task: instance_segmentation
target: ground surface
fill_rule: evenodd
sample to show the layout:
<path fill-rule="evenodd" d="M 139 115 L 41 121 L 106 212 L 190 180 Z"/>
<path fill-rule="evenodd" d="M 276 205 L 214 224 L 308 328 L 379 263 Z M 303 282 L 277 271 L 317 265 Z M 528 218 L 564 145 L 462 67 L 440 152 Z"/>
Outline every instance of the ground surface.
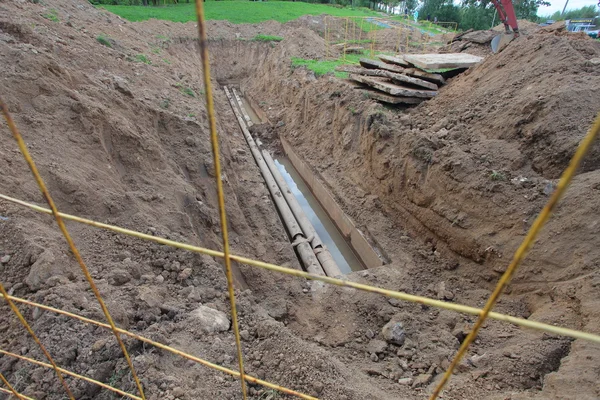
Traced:
<path fill-rule="evenodd" d="M 230 1 L 224 2 L 210 1 L 205 3 L 206 18 L 210 20 L 226 20 L 233 23 L 257 23 L 272 20 L 284 23 L 298 18 L 305 15 L 316 15 L 325 14 L 342 17 L 353 16 L 351 17 L 378 16 L 376 12 L 363 8 L 358 9 L 339 8 L 321 4 L 312 4 L 301 2 L 275 1 L 255 3 L 243 1 Z M 114 6 L 106 5 L 102 7 L 131 21 L 141 21 L 153 18 L 178 22 L 196 21 L 195 4 L 181 4 L 165 7 L 123 6 Z"/>
<path fill-rule="evenodd" d="M 295 268 L 299 266 L 219 85 L 239 84 L 271 118 L 260 134 L 276 150 L 279 136 L 286 137 L 329 187 L 342 207 L 384 251 L 390 263 L 383 267 L 349 275 L 347 279 L 481 307 L 596 113 L 600 78 L 591 60 L 600 56 L 600 44 L 582 36 L 547 31 L 525 36 L 444 87 L 437 98 L 412 109 L 386 109 L 359 94 L 349 82 L 291 66 L 291 58 L 320 59 L 325 55 L 325 44 L 308 18 L 282 25 L 273 21 L 254 26 L 211 21 L 208 27 L 233 252 Z M 220 248 L 220 233 L 194 25 L 157 21 L 130 23 L 81 1 L 50 0 L 44 5 L 18 1 L 0 3 L 0 55 L 4 69 L 2 92 L 61 211 L 214 248 Z M 239 265 L 239 307 L 246 365 L 251 374 L 326 399 L 425 399 L 456 350 L 473 318 L 345 289 L 312 287 L 302 281 Z M 68 224 L 118 325 L 220 364 L 236 369 L 235 348 L 228 323 L 208 329 L 202 318 L 202 306 L 228 314 L 225 281 L 219 261 L 77 225 Z M 600 251 L 599 151 L 595 147 L 549 226 L 496 309 L 500 312 L 600 333 L 598 300 Z M 489 321 L 444 393 L 444 399 L 598 399 L 598 346 Z M 100 320 L 102 314 L 51 219 L 0 201 L 0 249 L 2 282 L 13 294 Z M 133 392 L 134 387 L 116 344 L 107 331 L 22 306 L 25 315 L 61 366 Z M 229 377 L 134 341 L 126 341 L 150 399 L 239 399 L 239 383 Z M 39 400 L 64 398 L 52 372 L 8 357 L 0 357 L 0 369 L 19 390 Z M 6 129 L 0 145 L 0 192 L 44 204 Z M 41 359 L 42 355 L 4 305 L 0 314 L 0 348 Z M 390 321 L 402 323 L 407 337 L 402 345 L 385 342 L 381 329 Z M 113 396 L 92 386 L 69 379 L 77 398 L 109 399 Z M 280 43 L 251 41 L 258 34 L 284 36 Z M 252 399 L 267 398 L 272 395 L 252 386 Z"/>

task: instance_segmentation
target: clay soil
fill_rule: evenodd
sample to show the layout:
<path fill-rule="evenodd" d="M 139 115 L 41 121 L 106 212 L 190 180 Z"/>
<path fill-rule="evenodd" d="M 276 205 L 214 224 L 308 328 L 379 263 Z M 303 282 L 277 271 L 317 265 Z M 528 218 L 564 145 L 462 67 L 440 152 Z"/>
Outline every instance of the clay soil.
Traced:
<path fill-rule="evenodd" d="M 256 130 L 278 152 L 280 136 L 286 138 L 329 188 L 339 204 L 383 253 L 386 266 L 350 274 L 346 279 L 481 308 L 597 112 L 600 78 L 593 60 L 600 57 L 600 43 L 583 36 L 551 31 L 530 32 L 512 43 L 507 49 L 452 80 L 436 98 L 411 109 L 386 108 L 362 95 L 350 82 L 327 75 L 318 78 L 303 68 L 291 68 L 290 57 L 322 58 L 326 48 L 313 17 L 284 24 L 235 25 L 224 22 L 208 23 L 213 79 L 232 252 L 298 269 L 299 264 L 220 86 L 234 83 L 254 99 L 270 120 Z M 61 211 L 214 249 L 221 249 L 219 219 L 195 25 L 153 21 L 132 24 L 82 1 L 49 0 L 41 4 L 18 1 L 0 3 L 0 54 L 3 68 L 2 93 Z M 426 399 L 475 318 L 347 289 L 317 285 L 243 265 L 236 265 L 237 296 L 246 366 L 250 374 L 325 399 Z M 236 370 L 234 335 L 227 323 L 208 326 L 200 316 L 207 308 L 229 315 L 225 277 L 219 260 L 71 223 L 67 224 L 118 326 Z M 599 333 L 600 239 L 600 149 L 593 148 L 556 213 L 496 308 L 498 312 Z M 598 345 L 488 321 L 445 391 L 443 399 L 599 399 Z M 0 200 L 0 277 L 9 293 L 98 320 L 105 319 L 51 218 Z M 19 307 L 60 366 L 135 393 L 135 388 L 123 357 L 110 331 L 23 306 Z M 149 399 L 240 399 L 238 380 L 135 340 L 125 340 Z M 0 192 L 43 205 L 42 198 L 6 127 L 0 145 Z M 65 396 L 52 371 L 2 355 L 0 370 L 19 391 L 36 399 L 61 399 Z M 0 349 L 43 360 L 43 355 L 4 304 L 0 310 Z M 117 397 L 93 385 L 68 378 L 77 399 L 109 399 Z M 389 321 L 402 323 L 407 338 L 401 346 L 386 342 L 380 330 Z M 250 399 L 288 398 L 251 385 Z M 286 37 L 280 44 L 251 41 L 258 33 Z"/>

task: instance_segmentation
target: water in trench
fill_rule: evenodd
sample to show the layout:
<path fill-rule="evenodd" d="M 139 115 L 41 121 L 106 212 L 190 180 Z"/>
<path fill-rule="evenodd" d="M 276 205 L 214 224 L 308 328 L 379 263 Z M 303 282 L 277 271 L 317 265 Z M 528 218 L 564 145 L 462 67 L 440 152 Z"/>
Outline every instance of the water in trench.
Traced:
<path fill-rule="evenodd" d="M 262 122 L 260 118 L 255 112 L 253 108 L 246 98 L 247 97 L 241 96 L 241 100 L 244 108 L 251 120 L 254 124 L 261 124 Z"/>
<path fill-rule="evenodd" d="M 315 229 L 324 244 L 329 250 L 343 274 L 364 269 L 362 264 L 350 246 L 314 196 L 308 187 L 287 158 L 279 156 L 275 161 L 276 166 L 284 178 L 290 189 Z"/>

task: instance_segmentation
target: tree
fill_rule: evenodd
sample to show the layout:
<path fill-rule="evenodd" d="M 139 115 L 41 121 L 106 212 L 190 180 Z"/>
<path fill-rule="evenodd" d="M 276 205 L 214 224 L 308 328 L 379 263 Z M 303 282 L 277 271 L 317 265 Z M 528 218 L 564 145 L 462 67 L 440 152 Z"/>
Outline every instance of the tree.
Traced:
<path fill-rule="evenodd" d="M 459 28 L 462 30 L 474 29 L 475 30 L 483 30 L 490 29 L 493 23 L 495 11 L 495 7 L 483 7 L 468 5 L 461 8 Z"/>
<path fill-rule="evenodd" d="M 593 5 L 585 6 L 581 8 L 567 11 L 563 16 L 560 11 L 556 11 L 553 15 L 546 16 L 540 18 L 547 21 L 549 19 L 558 21 L 559 20 L 566 20 L 582 18 L 593 18 L 598 16 L 598 8 Z"/>
<path fill-rule="evenodd" d="M 423 18 L 429 16 L 432 20 L 437 16 L 438 21 L 447 22 L 460 22 L 460 11 L 459 7 L 455 6 L 452 0 L 424 0 L 423 4 L 419 10 L 419 15 Z"/>

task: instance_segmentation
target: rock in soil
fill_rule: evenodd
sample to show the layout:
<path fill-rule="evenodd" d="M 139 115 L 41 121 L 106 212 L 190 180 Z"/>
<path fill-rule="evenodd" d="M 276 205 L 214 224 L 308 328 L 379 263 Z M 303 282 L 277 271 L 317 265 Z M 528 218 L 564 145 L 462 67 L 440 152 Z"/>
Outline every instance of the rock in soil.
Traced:
<path fill-rule="evenodd" d="M 394 344 L 398 346 L 402 346 L 405 342 L 406 336 L 402 323 L 393 321 L 389 321 L 382 329 L 382 335 L 387 342 Z"/>
<path fill-rule="evenodd" d="M 200 306 L 200 307 L 192 311 L 189 316 L 192 319 L 196 320 L 200 328 L 207 333 L 223 332 L 229 330 L 230 326 L 230 321 L 228 315 L 222 312 L 206 306 Z"/>
<path fill-rule="evenodd" d="M 370 353 L 378 354 L 383 353 L 386 351 L 387 347 L 387 343 L 384 341 L 376 339 L 372 339 L 367 345 L 367 352 Z"/>

